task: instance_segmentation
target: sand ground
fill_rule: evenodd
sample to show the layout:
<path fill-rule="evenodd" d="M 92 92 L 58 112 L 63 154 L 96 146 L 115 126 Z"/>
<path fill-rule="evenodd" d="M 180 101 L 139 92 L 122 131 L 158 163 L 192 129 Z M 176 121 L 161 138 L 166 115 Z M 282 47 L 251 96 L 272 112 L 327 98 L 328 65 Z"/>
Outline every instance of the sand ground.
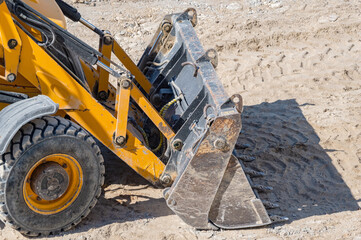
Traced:
<path fill-rule="evenodd" d="M 361 0 L 251 0 L 235 1 L 225 0 L 145 0 L 80 2 L 75 4 L 87 19 L 104 29 L 109 29 L 134 60 L 138 60 L 164 15 L 183 11 L 190 6 L 196 8 L 199 16 L 199 23 L 196 30 L 205 49 L 214 48 L 219 52 L 219 64 L 216 70 L 228 94 L 239 93 L 244 97 L 243 129 L 238 141 L 251 146 L 243 152 L 254 156 L 258 159 L 249 166 L 267 173 L 267 177 L 256 181 L 274 187 L 274 191 L 261 196 L 281 205 L 271 213 L 290 217 L 288 222 L 255 229 L 227 231 L 197 231 L 185 224 L 168 209 L 162 197 L 162 190 L 153 187 L 139 177 L 110 153 L 105 151 L 107 177 L 104 192 L 98 203 L 86 219 L 74 229 L 61 236 L 56 236 L 51 239 L 150 239 L 173 240 L 198 239 L 361 239 L 361 128 Z M 96 47 L 97 37 L 76 23 L 69 23 L 69 30 Z M 21 234 L 6 226 L 0 232 L 0 239 L 24 239 Z"/>

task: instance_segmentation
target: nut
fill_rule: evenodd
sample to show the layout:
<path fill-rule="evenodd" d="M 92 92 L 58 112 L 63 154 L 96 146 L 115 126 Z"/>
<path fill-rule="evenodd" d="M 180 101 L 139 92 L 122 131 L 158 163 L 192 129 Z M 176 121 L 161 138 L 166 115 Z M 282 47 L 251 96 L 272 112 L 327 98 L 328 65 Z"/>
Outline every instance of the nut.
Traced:
<path fill-rule="evenodd" d="M 182 149 L 183 145 L 183 141 L 179 139 L 175 139 L 172 143 L 172 148 L 175 150 L 180 151 Z"/>
<path fill-rule="evenodd" d="M 162 184 L 166 186 L 170 184 L 172 180 L 171 176 L 167 174 L 164 174 L 161 178 L 160 180 Z"/>
<path fill-rule="evenodd" d="M 17 40 L 15 39 L 10 39 L 8 42 L 8 46 L 10 49 L 14 49 L 18 44 Z"/>
<path fill-rule="evenodd" d="M 165 24 L 164 22 L 162 29 L 163 27 L 163 31 L 166 33 L 169 33 L 171 31 L 172 27 L 172 25 L 170 23 L 166 22 Z"/>
<path fill-rule="evenodd" d="M 107 45 L 111 45 L 113 42 L 113 37 L 109 35 L 106 35 L 103 39 L 104 44 Z"/>
<path fill-rule="evenodd" d="M 125 79 L 121 81 L 121 84 L 120 84 L 123 89 L 127 89 L 131 87 L 131 81 L 129 79 Z"/>
<path fill-rule="evenodd" d="M 16 75 L 12 73 L 10 73 L 7 77 L 7 81 L 12 82 L 14 82 L 16 79 Z"/>
<path fill-rule="evenodd" d="M 115 142 L 117 145 L 121 147 L 125 145 L 126 141 L 126 137 L 122 136 L 118 136 L 115 140 Z"/>

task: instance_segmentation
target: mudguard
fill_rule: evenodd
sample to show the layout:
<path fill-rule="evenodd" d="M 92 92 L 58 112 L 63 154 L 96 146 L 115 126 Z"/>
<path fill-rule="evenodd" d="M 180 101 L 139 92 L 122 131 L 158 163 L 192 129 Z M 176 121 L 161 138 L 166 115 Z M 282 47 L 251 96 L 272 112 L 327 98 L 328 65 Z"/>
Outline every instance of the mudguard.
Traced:
<path fill-rule="evenodd" d="M 19 129 L 25 124 L 34 119 L 38 118 L 42 116 L 49 115 L 56 113 L 58 109 L 58 104 L 54 103 L 50 98 L 44 95 L 38 95 L 38 96 L 18 101 L 14 103 L 9 105 L 0 111 L 0 156 L 5 152 L 7 147 L 11 140 Z"/>

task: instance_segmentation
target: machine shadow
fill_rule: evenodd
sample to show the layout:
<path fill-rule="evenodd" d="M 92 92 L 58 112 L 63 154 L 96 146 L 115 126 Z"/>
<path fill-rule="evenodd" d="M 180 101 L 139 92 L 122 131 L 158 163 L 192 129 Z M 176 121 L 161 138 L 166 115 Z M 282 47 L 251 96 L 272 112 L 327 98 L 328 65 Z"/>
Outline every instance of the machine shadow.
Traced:
<path fill-rule="evenodd" d="M 107 148 L 99 142 L 98 143 L 103 154 L 106 172 L 105 177 L 105 181 L 102 194 L 99 199 L 96 205 L 85 220 L 80 223 L 76 228 L 63 234 L 67 235 L 75 233 L 85 232 L 93 228 L 97 228 L 116 223 L 122 223 L 136 221 L 141 221 L 145 224 L 151 219 L 174 214 L 167 206 L 165 201 L 161 195 L 157 196 L 157 194 L 148 194 L 157 197 L 150 197 L 145 192 L 158 191 L 157 189 L 139 175 Z"/>
<path fill-rule="evenodd" d="M 273 187 L 273 192 L 260 193 L 261 198 L 281 205 L 278 209 L 269 210 L 269 213 L 287 217 L 291 221 L 316 215 L 322 215 L 345 211 L 354 211 L 359 209 L 357 201 L 333 164 L 331 159 L 327 153 L 329 151 L 337 151 L 337 149 L 323 149 L 319 143 L 320 139 L 315 131 L 304 116 L 300 107 L 309 104 L 300 105 L 294 99 L 282 100 L 271 103 L 264 103 L 257 105 L 245 107 L 242 117 L 242 132 L 239 137 L 238 143 L 248 148 L 238 151 L 242 154 L 254 156 L 256 160 L 244 165 L 266 173 L 266 177 L 251 179 L 256 183 Z"/>
<path fill-rule="evenodd" d="M 322 215 L 345 211 L 354 211 L 359 209 L 357 202 L 352 195 L 350 190 L 333 164 L 326 151 L 337 151 L 337 149 L 327 150 L 322 148 L 319 143 L 320 139 L 315 131 L 306 119 L 302 112 L 301 107 L 294 99 L 291 99 L 245 107 L 242 117 L 243 129 L 237 144 L 249 146 L 242 150 L 236 150 L 240 153 L 256 157 L 256 161 L 244 163 L 246 166 L 267 173 L 266 177 L 252 179 L 254 183 L 270 186 L 275 190 L 267 193 L 259 193 L 262 199 L 279 204 L 281 208 L 269 210 L 269 213 L 288 217 L 292 221 L 316 215 Z M 86 219 L 77 228 L 65 234 L 88 231 L 89 229 L 117 223 L 139 221 L 147 222 L 151 219 L 175 214 L 167 206 L 163 198 L 153 198 L 142 195 L 144 189 L 153 187 L 111 152 L 103 146 L 102 151 L 105 161 L 106 171 L 105 188 L 109 191 L 119 191 L 110 197 L 101 196 L 99 202 Z M 144 200 L 132 202 L 134 197 L 140 197 Z M 125 193 L 119 192 L 124 186 L 128 189 Z"/>

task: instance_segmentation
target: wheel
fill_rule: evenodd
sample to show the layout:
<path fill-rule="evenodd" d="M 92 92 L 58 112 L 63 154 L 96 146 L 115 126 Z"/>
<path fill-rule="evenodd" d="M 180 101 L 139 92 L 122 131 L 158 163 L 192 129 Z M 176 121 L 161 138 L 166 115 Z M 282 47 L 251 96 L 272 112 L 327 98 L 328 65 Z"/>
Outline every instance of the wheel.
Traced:
<path fill-rule="evenodd" d="M 104 182 L 104 171 L 103 159 L 100 150 L 92 136 L 76 124 L 60 117 L 53 117 L 47 116 L 29 122 L 20 129 L 12 140 L 6 152 L 2 156 L 2 162 L 0 166 L 0 211 L 2 220 L 25 235 L 30 236 L 47 236 L 68 230 L 77 224 L 89 214 L 90 210 L 94 207 L 101 192 L 101 187 Z"/>

